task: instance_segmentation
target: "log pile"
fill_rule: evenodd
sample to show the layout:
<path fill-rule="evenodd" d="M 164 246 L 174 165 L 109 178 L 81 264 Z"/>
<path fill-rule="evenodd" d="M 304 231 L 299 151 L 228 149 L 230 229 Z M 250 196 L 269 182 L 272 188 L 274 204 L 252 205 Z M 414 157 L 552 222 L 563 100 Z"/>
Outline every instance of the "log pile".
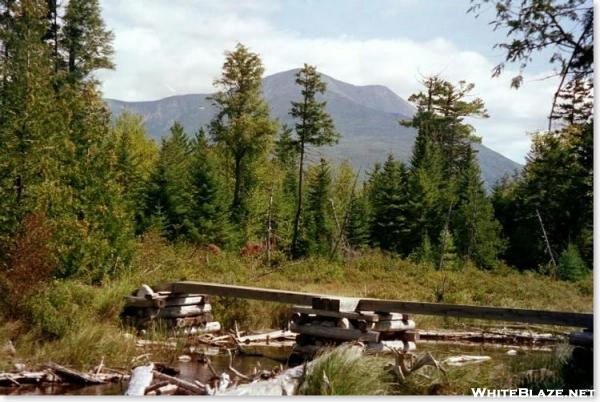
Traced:
<path fill-rule="evenodd" d="M 155 291 L 147 285 L 143 285 L 125 298 L 125 306 L 121 316 L 124 321 L 138 329 L 147 329 L 151 324 L 160 322 L 176 336 L 200 335 L 198 334 L 217 332 L 221 329 L 220 323 L 213 320 L 212 310 L 209 298 L 204 294 L 176 293 L 169 291 Z"/>
<path fill-rule="evenodd" d="M 315 299 L 312 306 L 295 306 L 290 329 L 297 334 L 294 352 L 309 358 L 320 348 L 324 346 L 336 346 L 349 341 L 358 341 L 364 343 L 367 349 L 376 352 L 383 352 L 391 348 L 407 352 L 415 350 L 418 337 L 415 322 L 406 314 L 378 312 L 355 311 L 356 306 L 351 299 L 332 300 L 326 299 Z"/>

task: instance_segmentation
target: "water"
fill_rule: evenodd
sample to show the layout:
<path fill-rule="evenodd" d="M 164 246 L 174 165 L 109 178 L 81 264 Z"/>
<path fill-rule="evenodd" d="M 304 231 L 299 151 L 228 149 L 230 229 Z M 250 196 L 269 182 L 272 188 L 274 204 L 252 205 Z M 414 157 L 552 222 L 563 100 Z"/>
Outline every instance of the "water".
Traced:
<path fill-rule="evenodd" d="M 4 387 L 0 386 L 0 395 L 122 395 L 127 387 L 127 382 L 88 386 L 51 384 L 42 386 L 30 385 L 24 385 L 20 387 Z M 170 365 L 180 371 L 179 377 L 190 381 L 197 380 L 204 383 L 208 382 L 213 375 L 207 365 L 198 362 L 199 355 L 191 355 L 192 359 L 190 362 L 176 362 Z M 251 373 L 253 369 L 258 363 L 262 369 L 271 369 L 279 366 L 280 362 L 266 358 L 257 356 L 235 355 L 233 363 L 233 367 L 242 373 Z M 217 373 L 220 373 L 228 369 L 229 363 L 229 355 L 221 353 L 215 356 L 210 356 L 211 363 Z"/>
<path fill-rule="evenodd" d="M 445 357 L 461 355 L 486 355 L 492 357 L 492 361 L 484 364 L 497 364 L 502 361 L 506 362 L 513 359 L 526 359 L 533 355 L 547 352 L 519 350 L 516 356 L 508 356 L 505 352 L 509 349 L 478 345 L 469 346 L 463 345 L 427 343 L 418 343 L 416 353 L 420 354 L 429 351 L 439 360 L 443 360 Z M 122 383 L 87 386 L 69 385 L 51 385 L 43 386 L 27 385 L 19 387 L 0 387 L 0 395 L 122 395 L 127 387 L 127 382 Z M 180 371 L 179 377 L 190 381 L 197 380 L 206 384 L 213 375 L 208 366 L 198 361 L 199 355 L 191 355 L 192 359 L 190 362 L 181 362 L 177 361 L 170 365 Z M 233 367 L 242 373 L 250 373 L 259 363 L 261 368 L 269 370 L 280 365 L 280 362 L 265 357 L 241 355 L 236 354 L 233 361 Z M 229 356 L 222 352 L 217 355 L 209 357 L 217 374 L 227 370 L 229 363 Z"/>

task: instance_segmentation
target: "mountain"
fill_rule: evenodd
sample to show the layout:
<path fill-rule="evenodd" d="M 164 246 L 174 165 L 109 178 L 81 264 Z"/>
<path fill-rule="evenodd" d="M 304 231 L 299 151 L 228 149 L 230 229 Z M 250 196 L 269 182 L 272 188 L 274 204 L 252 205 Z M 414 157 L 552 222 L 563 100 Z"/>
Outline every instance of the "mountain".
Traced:
<path fill-rule="evenodd" d="M 357 86 L 340 81 L 323 74 L 322 79 L 327 83 L 327 90 L 322 98 L 327 101 L 327 110 L 335 121 L 336 127 L 342 136 L 339 144 L 333 147 L 324 147 L 308 152 L 309 158 L 315 161 L 322 156 L 335 160 L 349 159 L 355 168 L 360 168 L 364 171 L 372 168 L 375 162 L 383 162 L 390 152 L 399 159 L 409 162 L 416 134 L 414 129 L 401 126 L 397 121 L 410 118 L 416 112 L 413 106 L 386 87 L 377 85 Z M 149 134 L 157 139 L 167 134 L 174 121 L 179 121 L 189 133 L 193 133 L 210 121 L 215 113 L 207 94 L 191 94 L 174 96 L 154 101 L 129 102 L 112 99 L 105 99 L 115 118 L 125 109 L 142 115 Z M 272 115 L 289 126 L 293 126 L 293 121 L 288 114 L 291 100 L 300 100 L 300 89 L 295 83 L 295 69 L 267 76 L 263 81 L 263 93 L 271 108 Z M 480 144 L 473 144 L 477 151 L 483 179 L 488 189 L 501 177 L 520 169 L 521 165 Z"/>

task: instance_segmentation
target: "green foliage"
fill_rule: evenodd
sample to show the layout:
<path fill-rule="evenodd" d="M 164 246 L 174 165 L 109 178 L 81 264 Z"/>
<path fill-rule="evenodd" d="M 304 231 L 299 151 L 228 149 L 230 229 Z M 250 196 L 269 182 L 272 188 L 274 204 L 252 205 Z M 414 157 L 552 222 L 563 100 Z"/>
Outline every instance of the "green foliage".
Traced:
<path fill-rule="evenodd" d="M 312 361 L 312 366 L 305 376 L 298 393 L 302 395 L 383 395 L 389 392 L 390 388 L 389 384 L 385 380 L 384 360 L 373 356 L 363 355 L 361 347 L 347 344 L 324 352 Z"/>
<path fill-rule="evenodd" d="M 457 249 L 461 255 L 472 260 L 482 267 L 490 268 L 496 263 L 498 254 L 502 249 L 504 244 L 500 236 L 501 226 L 495 218 L 491 202 L 484 192 L 483 183 L 480 178 L 480 170 L 472 151 L 467 153 L 467 157 L 458 184 L 458 201 L 453 222 L 454 232 L 456 239 Z"/>
<path fill-rule="evenodd" d="M 359 248 L 366 247 L 369 243 L 370 238 L 369 227 L 369 219 L 370 213 L 367 192 L 363 191 L 355 197 L 350 207 L 347 224 L 345 230 L 345 236 L 351 246 Z"/>
<path fill-rule="evenodd" d="M 330 203 L 331 191 L 331 177 L 329 165 L 323 158 L 320 164 L 308 171 L 307 193 L 305 211 L 303 225 L 303 239 L 306 243 L 306 250 L 309 254 L 326 255 L 331 249 L 334 233 Z"/>
<path fill-rule="evenodd" d="M 405 166 L 402 162 L 394 160 L 393 156 L 389 155 L 382 169 L 377 168 L 372 172 L 369 179 L 368 188 L 372 214 L 370 228 L 372 244 L 384 250 L 392 251 L 404 254 L 408 254 L 407 241 L 409 230 L 407 219 L 407 209 L 408 205 L 407 194 L 407 174 Z"/>
<path fill-rule="evenodd" d="M 291 255 L 296 256 L 300 255 L 300 227 L 303 204 L 303 178 L 306 146 L 312 145 L 317 147 L 325 145 L 333 145 L 337 143 L 340 135 L 336 132 L 332 118 L 325 110 L 326 102 L 317 100 L 317 95 L 326 92 L 326 87 L 315 67 L 306 64 L 296 73 L 296 83 L 301 87 L 302 100 L 298 102 L 293 101 L 290 114 L 296 121 L 295 127 L 296 139 L 291 142 L 298 149 L 299 157 L 298 193 L 292 241 Z"/>
<path fill-rule="evenodd" d="M 589 270 L 580 255 L 576 246 L 570 243 L 569 243 L 566 249 L 562 252 L 558 261 L 558 275 L 561 280 L 576 281 L 583 279 L 589 274 Z"/>
<path fill-rule="evenodd" d="M 233 176 L 233 192 L 231 208 L 233 222 L 237 224 L 243 223 L 247 217 L 248 209 L 246 203 L 248 195 L 256 184 L 253 166 L 265 162 L 265 157 L 271 146 L 276 132 L 276 124 L 269 115 L 269 109 L 262 96 L 262 77 L 264 70 L 262 63 L 258 55 L 249 51 L 246 47 L 238 43 L 234 51 L 226 52 L 221 77 L 214 82 L 219 91 L 211 97 L 213 104 L 216 108 L 217 112 L 210 126 L 210 133 L 213 139 L 222 149 L 223 154 L 230 160 L 227 165 Z"/>
<path fill-rule="evenodd" d="M 66 65 L 69 83 L 78 82 L 89 77 L 92 72 L 99 69 L 110 69 L 114 68 L 111 58 L 113 51 L 112 44 L 113 34 L 105 28 L 102 18 L 98 0 L 69 0 L 64 17 L 63 26 L 59 36 L 58 43 L 66 59 L 62 62 Z"/>

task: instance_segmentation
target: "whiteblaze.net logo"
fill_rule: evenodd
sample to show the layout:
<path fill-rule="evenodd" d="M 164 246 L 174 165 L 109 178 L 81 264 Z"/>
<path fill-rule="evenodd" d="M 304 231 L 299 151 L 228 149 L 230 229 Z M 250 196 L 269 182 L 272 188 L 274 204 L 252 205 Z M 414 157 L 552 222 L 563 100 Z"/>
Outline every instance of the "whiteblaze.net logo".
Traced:
<path fill-rule="evenodd" d="M 594 397 L 594 389 L 577 389 L 573 390 L 553 389 L 544 389 L 537 391 L 532 390 L 528 388 L 504 389 L 473 388 L 472 388 L 471 389 L 472 395 L 476 397 L 553 397 Z"/>

